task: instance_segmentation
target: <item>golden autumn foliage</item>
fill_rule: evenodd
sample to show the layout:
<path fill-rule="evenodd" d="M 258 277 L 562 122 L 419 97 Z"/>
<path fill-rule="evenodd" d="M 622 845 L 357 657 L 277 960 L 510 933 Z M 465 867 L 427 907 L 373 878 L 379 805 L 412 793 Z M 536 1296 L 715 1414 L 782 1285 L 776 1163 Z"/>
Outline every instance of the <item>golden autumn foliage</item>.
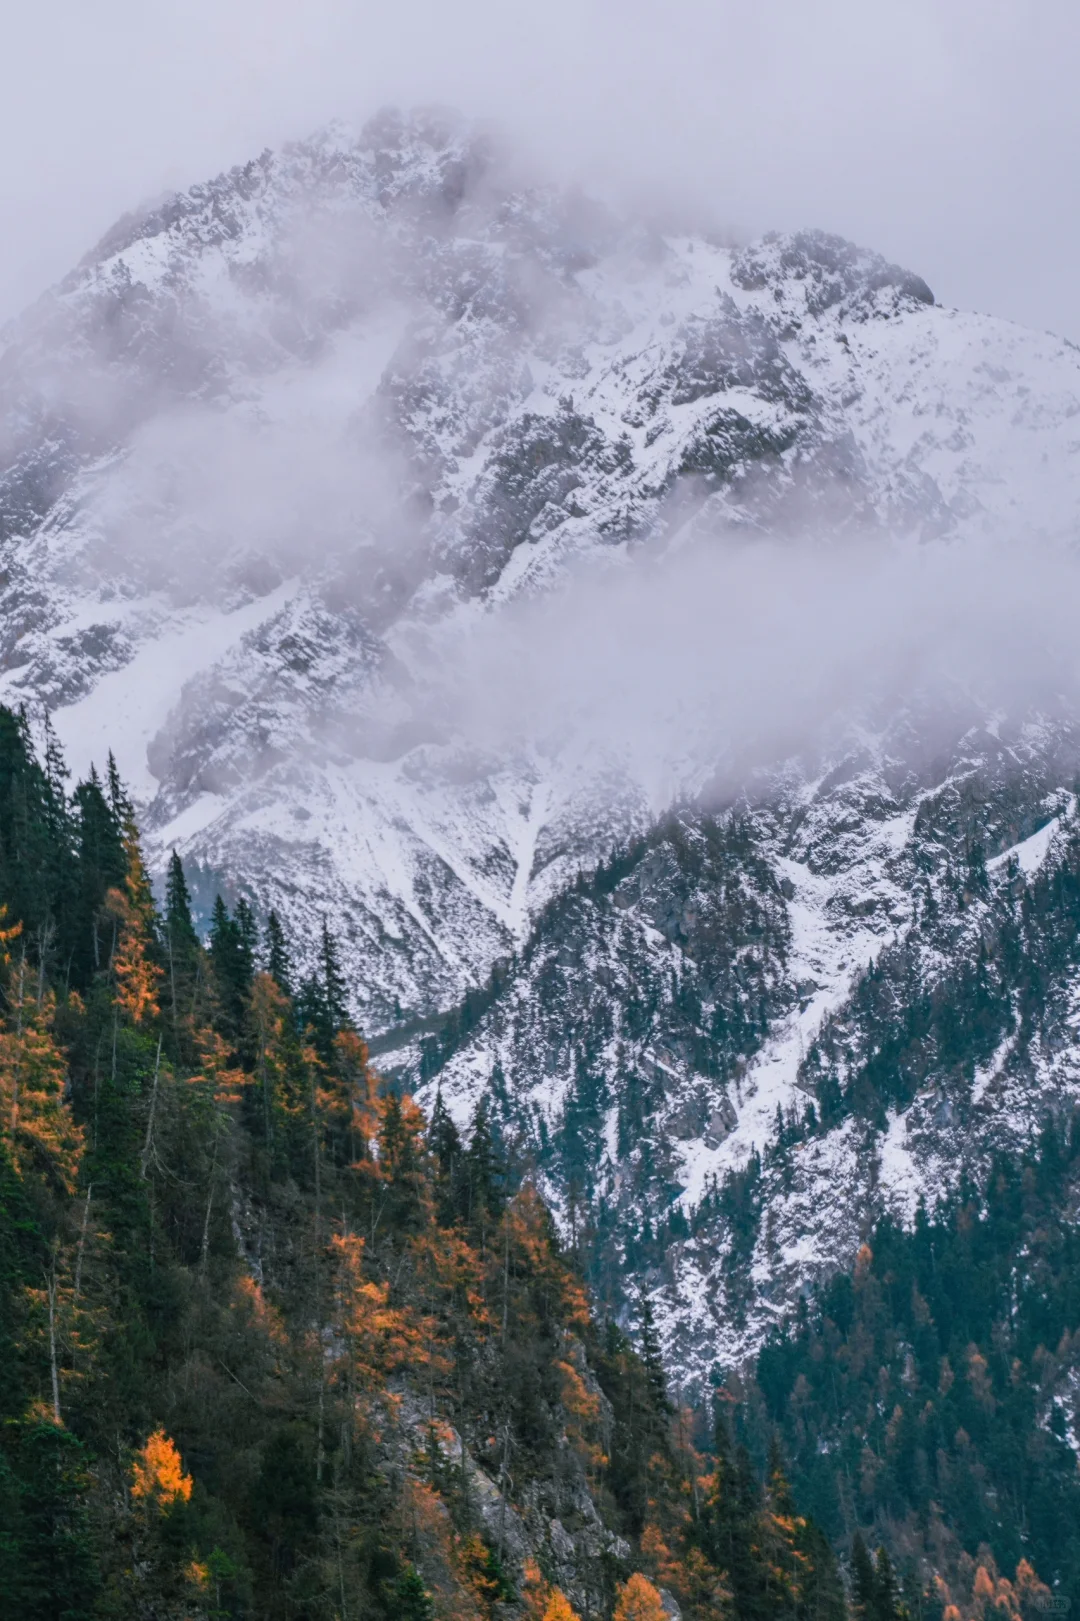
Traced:
<path fill-rule="evenodd" d="M 344 1336 L 350 1352 L 349 1373 L 360 1387 L 375 1388 L 400 1367 L 423 1367 L 431 1334 L 422 1314 L 390 1305 L 390 1284 L 365 1278 L 363 1269 L 365 1241 L 358 1236 L 333 1234 L 330 1249 L 335 1271 Z"/>
<path fill-rule="evenodd" d="M 74 1191 L 85 1136 L 63 1101 L 68 1068 L 52 1033 L 57 1003 L 51 989 L 40 994 L 24 958 L 9 970 L 6 992 L 7 1016 L 0 1027 L 0 1131 L 9 1141 L 15 1166 L 22 1171 L 33 1165 L 45 1169 L 68 1193 Z"/>
<path fill-rule="evenodd" d="M 586 1382 L 584 1357 L 579 1368 L 569 1357 L 558 1360 L 556 1366 L 561 1378 L 561 1401 L 566 1417 L 568 1438 L 588 1470 L 599 1470 L 606 1466 L 608 1460 L 600 1441 L 601 1402 L 599 1390 Z M 582 1355 L 576 1346 L 577 1355 Z"/>
<path fill-rule="evenodd" d="M 551 1290 L 558 1301 L 560 1315 L 568 1328 L 579 1332 L 587 1328 L 590 1318 L 589 1305 L 584 1283 L 560 1261 L 550 1242 L 551 1222 L 547 1209 L 535 1188 L 527 1182 L 508 1206 L 505 1218 L 510 1228 L 509 1241 L 521 1266 L 535 1280 Z"/>
<path fill-rule="evenodd" d="M 667 1621 L 667 1613 L 658 1591 L 642 1573 L 634 1573 L 618 1592 L 614 1614 L 614 1621 Z"/>
<path fill-rule="evenodd" d="M 12 958 L 8 948 L 10 944 L 22 934 L 23 924 L 19 921 L 7 925 L 8 909 L 7 904 L 0 904 L 0 970 L 6 969 L 10 966 Z"/>
<path fill-rule="evenodd" d="M 229 1044 L 220 1034 L 207 1025 L 197 1031 L 193 1045 L 200 1071 L 188 1077 L 188 1085 L 195 1088 L 203 1087 L 208 1101 L 218 1108 L 239 1103 L 250 1082 L 251 1077 L 234 1063 Z"/>
<path fill-rule="evenodd" d="M 206 1593 L 210 1590 L 211 1578 L 210 1565 L 206 1561 L 192 1560 L 187 1566 L 184 1573 L 186 1580 L 200 1594 Z"/>
<path fill-rule="evenodd" d="M 369 1065 L 367 1045 L 356 1032 L 347 1029 L 339 1032 L 335 1039 L 335 1066 L 341 1078 L 343 1095 L 348 1101 L 349 1160 L 354 1168 L 371 1162 L 374 1157 L 379 1131 L 381 1112 L 377 1077 Z"/>
<path fill-rule="evenodd" d="M 115 983 L 115 1004 L 136 1027 L 158 1015 L 159 1009 L 157 998 L 162 972 L 149 956 L 145 922 L 127 893 L 114 887 L 106 893 L 105 908 L 116 924 L 116 944 L 112 958 L 112 967 Z"/>
<path fill-rule="evenodd" d="M 257 1281 L 247 1274 L 236 1279 L 231 1306 L 231 1311 L 235 1319 L 254 1330 L 269 1344 L 280 1345 L 286 1343 L 287 1333 L 280 1311 L 267 1302 L 262 1288 Z"/>
<path fill-rule="evenodd" d="M 580 1618 L 561 1590 L 546 1581 L 536 1561 L 529 1557 L 524 1564 L 523 1598 L 524 1614 L 528 1621 L 580 1621 Z"/>
<path fill-rule="evenodd" d="M 1022 1621 L 1022 1617 L 1036 1611 L 1047 1611 L 1052 1595 L 1050 1588 L 1043 1583 L 1027 1560 L 1020 1560 L 1012 1581 L 998 1573 L 996 1563 L 986 1547 L 980 1550 L 980 1562 L 975 1566 L 968 1593 L 966 1583 L 951 1590 L 939 1574 L 935 1577 L 934 1586 L 943 1604 L 943 1621 L 1001 1621 Z"/>
<path fill-rule="evenodd" d="M 167 1506 L 179 1499 L 189 1501 L 192 1489 L 192 1479 L 183 1470 L 180 1454 L 174 1443 L 162 1429 L 151 1434 L 143 1448 L 137 1453 L 134 1461 L 131 1494 L 134 1499 L 152 1502 L 161 1506 Z"/>
<path fill-rule="evenodd" d="M 499 1600 L 502 1592 L 501 1583 L 492 1570 L 489 1551 L 481 1537 L 472 1531 L 461 1539 L 457 1552 L 458 1564 L 466 1584 L 483 1606 L 489 1607 Z"/>
<path fill-rule="evenodd" d="M 685 1544 L 683 1537 L 675 1536 L 670 1539 L 677 1544 L 674 1548 L 654 1521 L 645 1526 L 641 1539 L 641 1553 L 653 1575 L 696 1615 L 703 1614 L 718 1618 L 730 1615 L 732 1608 L 732 1593 L 724 1574 L 713 1565 L 697 1547 Z M 699 1477 L 699 1487 L 708 1483 L 709 1477 Z"/>
<path fill-rule="evenodd" d="M 564 1595 L 559 1589 L 555 1589 L 549 1597 L 543 1613 L 542 1621 L 580 1621 L 578 1614 L 572 1607 Z"/>

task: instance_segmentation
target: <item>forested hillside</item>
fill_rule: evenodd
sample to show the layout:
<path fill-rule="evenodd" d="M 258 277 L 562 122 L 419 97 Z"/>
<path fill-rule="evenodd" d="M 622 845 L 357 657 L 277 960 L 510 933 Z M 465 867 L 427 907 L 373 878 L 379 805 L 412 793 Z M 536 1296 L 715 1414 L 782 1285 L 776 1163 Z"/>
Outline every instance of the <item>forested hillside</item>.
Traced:
<path fill-rule="evenodd" d="M 440 1106 L 428 1126 L 408 1097 L 381 1086 L 349 1021 L 335 939 L 324 928 L 317 975 L 297 982 L 279 921 L 218 901 L 206 946 L 195 932 L 182 865 L 173 860 L 161 909 L 147 880 L 130 805 L 114 763 L 72 791 L 48 728 L 38 757 L 25 717 L 0 708 L 0 895 L 3 901 L 0 1109 L 0 1611 L 17 1618 L 140 1617 L 511 1618 L 809 1617 L 840 1621 L 846 1610 L 839 1566 L 823 1534 L 796 1510 L 776 1450 L 762 1479 L 726 1423 L 680 1409 L 668 1394 L 647 1304 L 626 1327 L 598 1319 L 523 1165 L 491 1129 L 483 1104 L 464 1139 Z"/>
<path fill-rule="evenodd" d="M 871 1527 L 911 1569 L 934 1567 L 937 1605 L 1014 1614 L 1038 1594 L 1032 1566 L 1055 1587 L 1063 1610 L 1080 1601 L 1080 1479 L 1077 1468 L 1078 1400 L 1080 1393 L 1080 1254 L 1075 1223 L 1080 1153 L 1080 1115 L 1066 1127 L 1050 1125 L 1027 1154 L 999 1157 L 984 1190 L 967 1185 L 929 1214 L 921 1205 L 911 1231 L 883 1220 L 860 1250 L 853 1275 L 839 1274 L 799 1311 L 796 1323 L 765 1345 L 750 1383 L 732 1382 L 741 1418 L 763 1449 L 778 1429 L 790 1456 L 800 1500 L 835 1539 L 849 1542 L 858 1526 Z"/>

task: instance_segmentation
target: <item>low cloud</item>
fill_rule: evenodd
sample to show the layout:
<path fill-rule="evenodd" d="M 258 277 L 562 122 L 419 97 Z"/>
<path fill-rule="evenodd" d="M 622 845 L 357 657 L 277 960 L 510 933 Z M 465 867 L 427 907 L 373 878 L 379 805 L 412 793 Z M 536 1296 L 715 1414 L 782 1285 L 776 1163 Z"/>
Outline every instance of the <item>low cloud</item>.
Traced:
<path fill-rule="evenodd" d="M 535 9 L 471 0 L 453 8 L 421 0 L 373 10 L 338 0 L 192 0 L 183 7 L 108 0 L 91 9 L 66 0 L 45 0 L 9 18 L 4 51 L 10 70 L 0 115 L 0 321 L 64 274 L 118 215 L 144 198 L 191 184 L 338 116 L 362 122 L 386 102 L 442 101 L 503 124 L 532 147 L 540 167 L 618 193 L 640 191 L 748 234 L 810 225 L 838 231 L 917 269 L 944 299 L 1077 334 L 1075 210 L 1069 209 L 1080 108 L 1074 92 L 1080 13 L 1064 0 L 1033 6 L 972 0 L 913 0 L 902 10 L 861 0 L 779 0 L 768 8 L 738 0 L 679 0 L 672 6 L 555 0 Z"/>
<path fill-rule="evenodd" d="M 651 794 L 655 809 L 684 792 L 735 792 L 759 769 L 893 727 L 903 710 L 917 716 L 923 752 L 970 724 L 1080 711 L 1080 653 L 1075 630 L 1080 604 L 1080 566 L 1072 553 L 1026 540 L 922 545 L 867 536 L 840 544 L 803 532 L 780 542 L 720 532 L 659 556 L 648 550 L 577 570 L 551 595 L 513 603 L 449 634 L 430 693 L 449 726 L 495 754 L 518 749 L 624 769 Z"/>

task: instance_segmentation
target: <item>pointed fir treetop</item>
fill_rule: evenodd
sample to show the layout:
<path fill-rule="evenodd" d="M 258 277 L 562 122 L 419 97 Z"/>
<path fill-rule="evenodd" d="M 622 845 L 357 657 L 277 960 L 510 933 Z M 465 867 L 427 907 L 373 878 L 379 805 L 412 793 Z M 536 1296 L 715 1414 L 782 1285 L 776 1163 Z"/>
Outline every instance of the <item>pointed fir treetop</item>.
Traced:
<path fill-rule="evenodd" d="M 107 759 L 107 783 L 109 804 L 115 819 L 126 835 L 129 831 L 133 831 L 135 826 L 134 807 L 121 779 L 113 751 L 110 748 Z"/>
<path fill-rule="evenodd" d="M 291 997 L 293 993 L 293 965 L 284 929 L 275 910 L 271 909 L 267 918 L 264 946 L 264 959 L 266 971 L 285 995 Z"/>
<path fill-rule="evenodd" d="M 245 983 L 249 985 L 255 969 L 258 943 L 258 929 L 253 909 L 242 895 L 237 901 L 234 913 L 234 922 L 238 955 Z"/>
<path fill-rule="evenodd" d="M 432 1111 L 428 1133 L 428 1143 L 438 1162 L 443 1173 L 448 1174 L 457 1160 L 461 1158 L 461 1141 L 459 1132 L 445 1104 L 440 1083 L 437 1088 L 436 1097 Z"/>
<path fill-rule="evenodd" d="M 340 964 L 340 955 L 337 941 L 324 917 L 321 930 L 317 971 L 301 983 L 296 999 L 298 1021 L 301 1029 L 308 1030 L 319 1054 L 326 1062 L 331 1059 L 335 1039 L 342 1030 L 352 1028 L 348 1010 L 345 979 Z"/>
<path fill-rule="evenodd" d="M 475 1220 L 485 1211 L 491 1216 L 497 1218 L 505 1205 L 507 1194 L 507 1168 L 492 1124 L 490 1099 L 485 1091 L 478 1101 L 472 1118 L 466 1161 L 470 1217 Z"/>
<path fill-rule="evenodd" d="M 182 861 L 174 847 L 171 853 L 167 870 L 165 891 L 166 905 L 165 919 L 167 940 L 174 955 L 188 956 L 197 949 L 199 944 L 191 913 L 191 899 L 185 877 Z"/>
<path fill-rule="evenodd" d="M 346 982 L 340 961 L 340 951 L 337 940 L 323 917 L 320 946 L 320 962 L 323 992 L 325 1000 L 326 1013 L 335 1033 L 349 1023 Z"/>
<path fill-rule="evenodd" d="M 639 1335 L 639 1354 L 646 1371 L 651 1407 L 656 1414 L 671 1411 L 671 1406 L 667 1394 L 663 1358 L 651 1303 L 647 1294 L 642 1290 L 638 1307 Z"/>

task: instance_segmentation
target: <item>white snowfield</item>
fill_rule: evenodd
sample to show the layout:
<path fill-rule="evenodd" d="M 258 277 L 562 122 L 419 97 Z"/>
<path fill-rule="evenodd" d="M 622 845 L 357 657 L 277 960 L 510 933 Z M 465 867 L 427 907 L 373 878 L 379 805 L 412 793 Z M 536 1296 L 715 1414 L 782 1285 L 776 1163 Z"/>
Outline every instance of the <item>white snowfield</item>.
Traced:
<path fill-rule="evenodd" d="M 437 701 L 439 654 L 502 626 L 511 664 L 520 605 L 562 590 L 584 558 L 618 568 L 644 546 L 677 548 L 708 524 L 753 534 L 886 532 L 911 542 L 968 544 L 1009 530 L 1069 543 L 1080 515 L 1080 353 L 1060 338 L 935 305 L 916 279 L 829 237 L 778 238 L 738 251 L 692 235 L 664 236 L 503 180 L 469 133 L 420 117 L 354 134 L 338 127 L 121 225 L 64 283 L 7 330 L 0 360 L 3 496 L 0 700 L 49 710 L 77 774 L 113 751 L 137 801 L 154 867 L 179 850 L 205 903 L 218 882 L 279 910 L 301 949 L 325 913 L 343 937 L 362 1026 L 375 1037 L 450 1006 L 525 942 L 540 908 L 617 843 L 702 783 L 715 762 L 688 747 L 659 774 L 625 755 L 503 730 L 497 748 Z M 768 1145 L 777 1111 L 803 1105 L 796 1072 L 823 1019 L 911 914 L 902 862 L 918 803 L 911 796 L 892 817 L 851 827 L 840 871 L 776 846 L 773 871 L 790 886 L 791 978 L 814 987 L 772 1031 L 730 1097 L 737 1121 L 721 1142 L 678 1140 L 680 1200 L 692 1208 L 714 1179 Z M 854 1135 L 848 1125 L 800 1150 L 801 1172 L 755 1256 L 756 1275 L 786 1279 L 837 1258 L 853 1237 Z M 877 1175 L 907 1213 L 942 1170 L 933 1156 L 914 1157 L 899 1114 L 882 1143 Z M 705 1331 L 709 1287 L 685 1262 L 664 1311 L 674 1355 Z M 467 1115 L 497 1055 L 473 1044 L 445 1074 L 446 1095 Z M 1011 851 L 1023 876 L 1036 871 L 1070 806 Z M 561 1084 L 544 1077 L 536 1101 L 555 1119 Z M 814 779 L 798 786 L 809 810 L 834 803 Z"/>

